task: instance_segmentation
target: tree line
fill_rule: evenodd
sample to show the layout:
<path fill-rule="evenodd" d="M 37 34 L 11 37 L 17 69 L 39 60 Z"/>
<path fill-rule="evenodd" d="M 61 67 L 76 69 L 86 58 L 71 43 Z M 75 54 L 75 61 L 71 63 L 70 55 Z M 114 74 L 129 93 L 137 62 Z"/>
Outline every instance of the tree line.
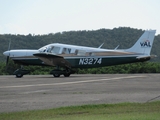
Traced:
<path fill-rule="evenodd" d="M 46 35 L 34 35 L 30 34 L 26 35 L 22 35 L 16 34 L 18 35 L 9 34 L 5 34 L 1 35 L 0 33 L 0 61 L 4 62 L 6 58 L 5 57 L 3 54 L 4 51 L 8 50 L 9 41 L 11 40 L 11 48 L 9 49 L 38 49 L 43 46 L 47 44 L 54 43 L 61 43 L 77 45 L 95 47 L 97 47 L 103 43 L 105 44 L 101 47 L 104 48 L 109 49 L 113 49 L 117 46 L 119 45 L 119 48 L 117 49 L 125 49 L 130 47 L 137 41 L 139 37 L 143 34 L 144 30 L 139 29 L 135 29 L 127 27 L 118 27 L 120 28 L 108 29 L 102 28 L 104 29 L 85 31 L 87 30 L 77 31 L 67 31 L 55 33 L 50 33 Z M 151 54 L 156 54 L 158 57 L 153 60 L 156 61 L 160 61 L 160 46 L 160 35 L 157 35 L 155 38 L 152 49 Z"/>
<path fill-rule="evenodd" d="M 76 74 L 125 74 L 142 73 L 160 73 L 160 63 L 158 62 L 144 62 L 140 63 L 136 63 L 126 64 L 121 65 L 111 66 L 96 68 L 80 69 L 76 69 Z M 30 70 L 30 74 L 33 75 L 45 75 L 50 73 L 50 71 L 54 69 L 53 67 L 49 66 L 24 66 L 24 69 Z M 6 62 L 0 62 L 0 75 L 12 75 L 15 70 L 21 67 L 19 66 L 21 65 L 14 64 L 13 61 L 9 61 L 9 63 L 7 67 L 5 63 Z"/>
<path fill-rule="evenodd" d="M 103 29 L 87 31 L 86 30 L 78 31 L 67 31 L 55 33 L 50 33 L 46 35 L 34 35 L 30 34 L 26 35 L 20 35 L 6 34 L 0 35 L 0 75 L 4 75 L 8 74 L 11 75 L 16 70 L 14 69 L 20 68 L 20 66 L 15 64 L 10 60 L 9 64 L 6 66 L 5 64 L 6 58 L 3 54 L 4 51 L 8 50 L 9 41 L 11 40 L 11 48 L 9 49 L 38 49 L 43 46 L 47 44 L 54 43 L 61 43 L 77 45 L 93 47 L 97 47 L 103 43 L 105 43 L 102 48 L 113 49 L 118 45 L 119 45 L 119 49 L 126 49 L 130 47 L 137 41 L 139 37 L 143 34 L 144 30 L 139 29 L 135 29 L 127 27 L 118 27 L 120 28 L 108 29 Z M 155 38 L 152 49 L 151 54 L 154 54 L 158 56 L 158 57 L 151 60 L 151 62 L 137 63 L 123 65 L 104 67 L 100 68 L 84 69 L 78 69 L 77 68 L 76 73 L 81 74 L 87 73 L 94 74 L 99 74 L 126 73 L 160 73 L 160 51 L 160 41 L 160 35 L 156 35 Z M 25 70 L 26 69 L 32 70 L 30 74 L 47 74 L 54 68 L 52 67 L 30 66 L 25 66 Z"/>

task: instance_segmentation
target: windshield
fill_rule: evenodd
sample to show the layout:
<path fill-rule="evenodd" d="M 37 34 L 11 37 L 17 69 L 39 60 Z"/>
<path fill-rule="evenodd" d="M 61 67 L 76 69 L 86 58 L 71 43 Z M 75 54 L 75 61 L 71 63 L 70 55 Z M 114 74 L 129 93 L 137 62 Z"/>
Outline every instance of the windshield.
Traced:
<path fill-rule="evenodd" d="M 41 52 L 46 52 L 56 54 L 60 54 L 60 47 L 51 45 L 46 45 L 48 46 L 45 46 L 39 49 L 39 52 L 43 53 Z"/>
<path fill-rule="evenodd" d="M 48 47 L 43 47 L 39 49 L 39 52 L 46 52 L 47 48 Z"/>

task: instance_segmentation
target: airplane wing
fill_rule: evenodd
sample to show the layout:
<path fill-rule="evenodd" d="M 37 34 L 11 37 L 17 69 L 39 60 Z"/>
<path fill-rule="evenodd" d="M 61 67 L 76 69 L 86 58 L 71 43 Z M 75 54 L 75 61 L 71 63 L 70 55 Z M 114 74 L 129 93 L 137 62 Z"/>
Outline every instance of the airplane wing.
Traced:
<path fill-rule="evenodd" d="M 55 55 L 48 53 L 37 53 L 32 55 L 34 55 L 34 56 L 38 58 L 44 62 L 44 64 L 52 66 L 58 66 L 70 68 L 71 66 L 72 65 L 61 56 Z"/>

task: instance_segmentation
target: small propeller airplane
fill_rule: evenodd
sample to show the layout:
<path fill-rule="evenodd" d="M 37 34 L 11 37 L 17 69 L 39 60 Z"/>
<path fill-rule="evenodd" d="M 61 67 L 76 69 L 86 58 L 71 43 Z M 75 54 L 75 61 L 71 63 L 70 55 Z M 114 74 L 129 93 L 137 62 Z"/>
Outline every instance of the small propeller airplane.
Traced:
<path fill-rule="evenodd" d="M 93 68 L 107 66 L 123 64 L 130 63 L 139 62 L 143 62 L 149 60 L 154 57 L 156 57 L 155 55 L 151 56 L 150 54 L 153 43 L 156 30 L 146 30 L 138 40 L 131 48 L 127 49 L 118 49 L 117 50 L 118 46 L 114 49 L 103 49 L 101 48 L 103 44 L 101 45 L 97 48 L 89 47 L 64 44 L 55 43 L 47 45 L 37 50 L 21 50 L 23 49 L 15 50 L 11 50 L 5 51 L 3 54 L 8 57 L 7 58 L 7 65 L 8 63 L 8 59 L 10 58 L 16 63 L 23 65 L 37 65 L 44 66 L 44 65 L 57 67 L 55 69 L 50 72 L 55 77 L 60 77 L 60 75 L 64 75 L 64 76 L 69 78 L 70 74 L 74 73 L 74 68 Z M 14 74 L 17 77 L 21 77 L 25 74 L 29 74 L 29 71 L 22 68 L 15 70 Z"/>

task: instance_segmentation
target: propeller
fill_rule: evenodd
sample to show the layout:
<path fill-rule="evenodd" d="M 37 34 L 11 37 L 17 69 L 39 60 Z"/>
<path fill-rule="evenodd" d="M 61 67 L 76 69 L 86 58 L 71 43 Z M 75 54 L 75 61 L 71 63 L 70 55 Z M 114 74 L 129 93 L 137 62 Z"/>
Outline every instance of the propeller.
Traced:
<path fill-rule="evenodd" d="M 6 63 L 7 69 L 8 67 L 8 65 L 10 54 L 7 56 Z M 11 41 L 11 40 L 10 38 L 8 49 L 8 51 L 10 51 Z"/>

